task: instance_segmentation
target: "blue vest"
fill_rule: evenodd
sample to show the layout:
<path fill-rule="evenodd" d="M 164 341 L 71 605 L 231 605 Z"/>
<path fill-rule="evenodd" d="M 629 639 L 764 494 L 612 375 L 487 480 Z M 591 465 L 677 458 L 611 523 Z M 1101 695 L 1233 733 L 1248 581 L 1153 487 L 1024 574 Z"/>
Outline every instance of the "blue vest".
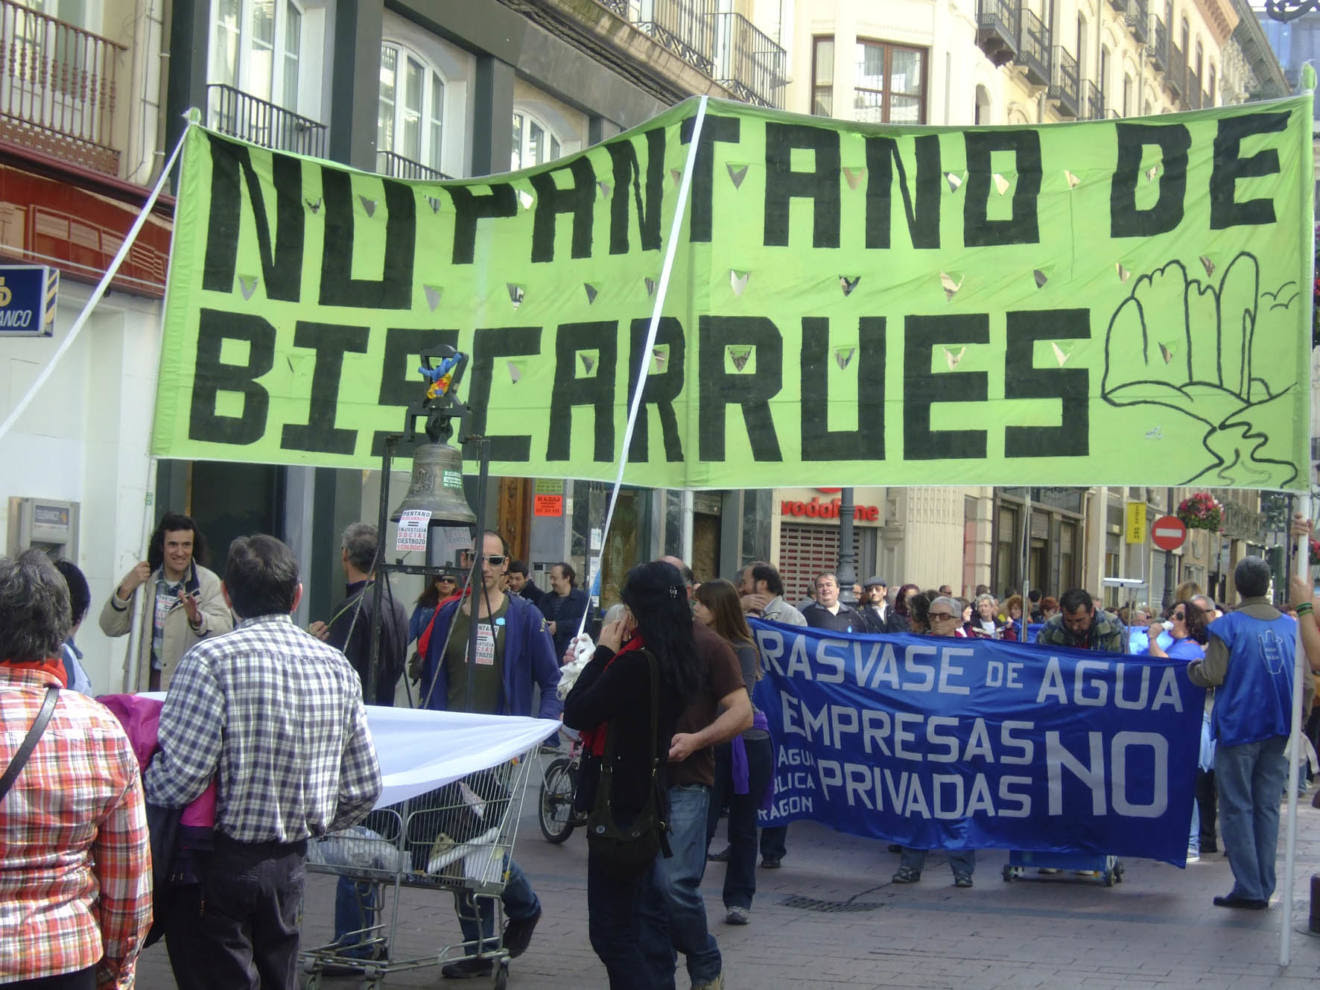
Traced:
<path fill-rule="evenodd" d="M 1241 612 L 1232 612 L 1213 622 L 1207 631 L 1227 644 L 1230 656 L 1223 685 L 1217 687 L 1212 719 L 1213 736 L 1224 746 L 1235 746 L 1290 734 L 1292 695 L 1295 666 L 1296 621 L 1286 615 L 1270 620 L 1252 618 Z"/>

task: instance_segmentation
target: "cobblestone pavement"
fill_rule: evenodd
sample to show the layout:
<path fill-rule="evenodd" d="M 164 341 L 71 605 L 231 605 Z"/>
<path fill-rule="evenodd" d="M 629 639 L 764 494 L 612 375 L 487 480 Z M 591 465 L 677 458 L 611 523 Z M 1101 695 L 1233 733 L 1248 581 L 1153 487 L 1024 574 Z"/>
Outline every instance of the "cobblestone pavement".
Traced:
<path fill-rule="evenodd" d="M 1127 860 L 1124 881 L 1112 887 L 1067 873 L 1003 882 L 1004 851 L 980 851 L 973 889 L 955 889 L 944 856 L 932 853 L 920 884 L 891 885 L 898 858 L 880 841 L 855 838 L 806 821 L 789 827 L 789 854 L 778 871 L 758 870 L 759 887 L 748 927 L 726 926 L 720 896 L 724 866 L 711 863 L 703 885 L 711 925 L 724 955 L 728 988 L 959 988 L 1188 988 L 1313 987 L 1320 978 L 1320 937 L 1308 933 L 1311 874 L 1320 872 L 1320 813 L 1303 801 L 1299 813 L 1291 966 L 1280 968 L 1281 891 L 1265 913 L 1214 908 L 1211 898 L 1230 889 L 1231 875 L 1223 854 L 1211 854 L 1184 869 L 1144 860 Z M 534 990 L 605 987 L 605 974 L 587 941 L 585 876 L 586 842 L 580 832 L 558 847 L 544 842 L 536 824 L 533 789 L 529 789 L 515 854 L 542 900 L 544 914 L 529 951 L 511 964 L 509 985 Z M 404 889 L 392 958 L 424 956 L 460 938 L 448 893 Z M 335 878 L 312 874 L 307 891 L 304 945 L 329 940 Z M 139 985 L 147 990 L 174 988 L 163 944 L 142 956 Z M 436 967 L 391 974 L 385 988 L 446 987 Z M 361 979 L 325 979 L 325 990 L 355 990 Z M 1282 884 L 1284 839 L 1281 829 L 1279 875 Z"/>

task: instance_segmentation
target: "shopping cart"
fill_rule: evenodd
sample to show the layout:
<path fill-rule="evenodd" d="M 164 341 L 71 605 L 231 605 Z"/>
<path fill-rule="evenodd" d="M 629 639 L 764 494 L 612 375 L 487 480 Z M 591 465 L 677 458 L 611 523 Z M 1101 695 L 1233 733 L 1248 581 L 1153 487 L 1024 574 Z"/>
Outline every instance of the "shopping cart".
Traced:
<path fill-rule="evenodd" d="M 377 990 L 390 974 L 450 962 L 472 952 L 491 960 L 495 988 L 507 986 L 509 957 L 500 937 L 503 926 L 501 902 L 530 770 L 536 762 L 534 749 L 517 758 L 463 777 L 403 803 L 373 811 L 362 824 L 309 843 L 307 869 L 352 881 L 365 927 L 341 936 L 333 943 L 305 949 L 301 954 L 308 989 L 317 990 L 327 968 L 353 967 L 361 973 L 369 990 Z M 484 908 L 495 920 L 494 936 L 481 942 L 462 941 L 416 956 L 403 955 L 397 937 L 400 915 L 400 891 L 404 887 L 449 891 L 461 916 L 476 921 Z"/>

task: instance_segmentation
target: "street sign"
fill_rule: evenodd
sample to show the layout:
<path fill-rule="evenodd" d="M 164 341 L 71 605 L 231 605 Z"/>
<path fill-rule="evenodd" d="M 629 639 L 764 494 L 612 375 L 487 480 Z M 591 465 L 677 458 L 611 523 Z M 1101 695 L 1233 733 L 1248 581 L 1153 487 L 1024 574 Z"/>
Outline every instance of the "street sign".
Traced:
<path fill-rule="evenodd" d="M 1165 515 L 1155 520 L 1151 530 L 1152 541 L 1157 548 L 1167 551 L 1171 551 L 1180 547 L 1185 542 L 1187 534 L 1186 525 L 1174 515 Z"/>
<path fill-rule="evenodd" d="M 1144 542 L 1147 516 L 1147 506 L 1145 502 L 1127 502 L 1125 517 L 1125 542 L 1129 544 L 1139 544 Z"/>

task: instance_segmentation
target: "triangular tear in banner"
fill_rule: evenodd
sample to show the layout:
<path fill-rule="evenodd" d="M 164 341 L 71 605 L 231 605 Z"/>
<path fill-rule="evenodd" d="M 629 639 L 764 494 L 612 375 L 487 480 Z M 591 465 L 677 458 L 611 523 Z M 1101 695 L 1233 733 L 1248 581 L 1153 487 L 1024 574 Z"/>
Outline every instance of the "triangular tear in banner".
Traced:
<path fill-rule="evenodd" d="M 741 372 L 745 369 L 753 350 L 752 346 L 742 345 L 727 345 L 726 350 L 729 360 L 736 371 Z"/>
<path fill-rule="evenodd" d="M 727 168 L 729 176 L 735 188 L 739 188 L 747 175 L 748 167 L 746 164 L 736 166 L 728 163 Z"/>
<path fill-rule="evenodd" d="M 374 213 L 377 205 L 376 201 L 364 195 L 359 195 L 359 199 L 364 210 L 369 218 L 374 217 Z"/>
<path fill-rule="evenodd" d="M 429 310 L 433 312 L 438 306 L 443 292 L 440 288 L 430 285 L 424 285 L 424 291 Z"/>

